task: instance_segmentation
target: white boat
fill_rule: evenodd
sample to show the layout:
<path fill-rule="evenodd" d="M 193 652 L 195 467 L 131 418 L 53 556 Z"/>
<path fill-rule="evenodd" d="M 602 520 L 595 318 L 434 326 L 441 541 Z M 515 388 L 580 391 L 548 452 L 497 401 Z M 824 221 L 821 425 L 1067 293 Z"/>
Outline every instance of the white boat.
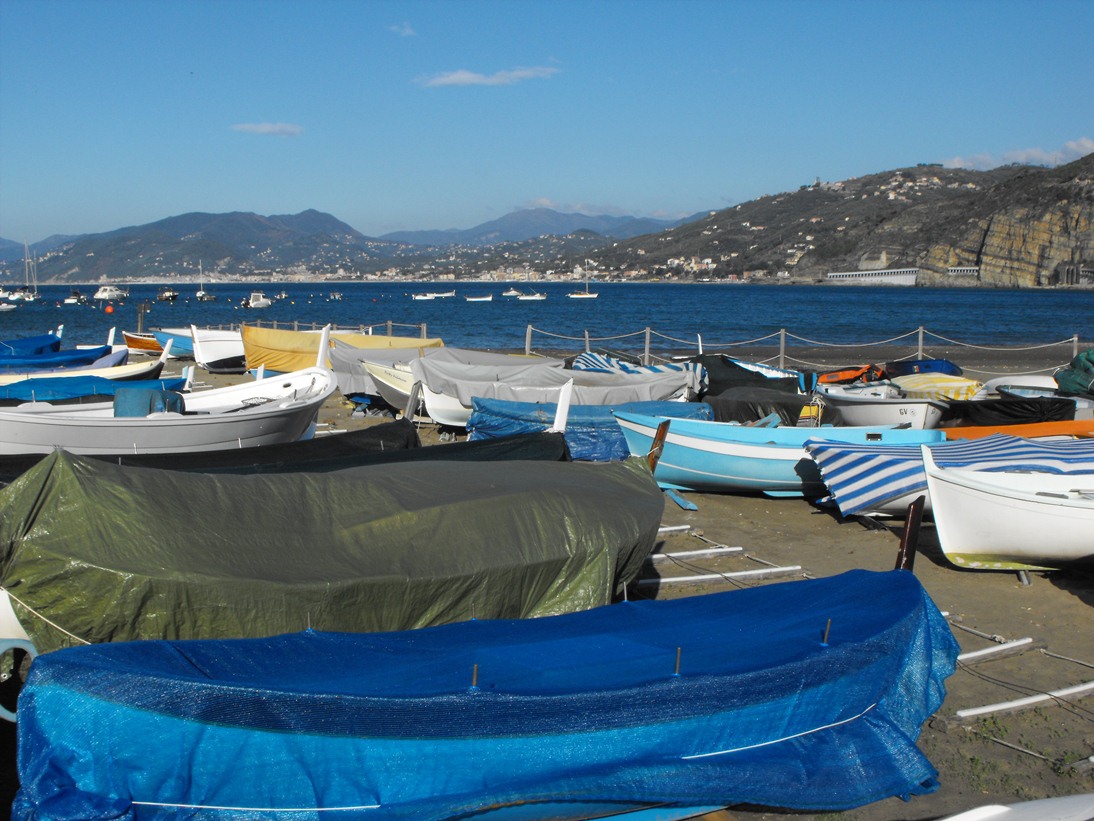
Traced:
<path fill-rule="evenodd" d="M 1053 474 L 1024 471 L 991 472 L 938 467 L 929 448 L 923 447 L 922 454 L 937 536 L 942 551 L 951 562 L 960 567 L 989 570 L 1051 569 L 1094 558 L 1094 474 Z"/>
<path fill-rule="evenodd" d="M 502 292 L 502 297 L 516 297 L 520 296 L 522 292 L 514 287 L 511 287 Z"/>
<path fill-rule="evenodd" d="M 241 332 L 237 330 L 229 330 L 201 328 L 191 325 L 190 329 L 193 348 L 193 356 L 196 363 L 210 373 L 246 373 L 245 354 Z"/>
<path fill-rule="evenodd" d="M 388 405 L 405 413 L 416 379 L 410 363 L 420 357 L 437 357 L 440 361 L 451 362 L 467 365 L 499 367 L 505 369 L 517 367 L 525 368 L 530 365 L 563 369 L 564 360 L 503 354 L 477 350 L 446 347 L 419 350 L 411 349 L 385 351 L 375 350 L 351 352 L 336 343 L 335 351 L 341 351 L 343 355 L 331 357 L 343 393 L 369 393 L 380 396 Z M 350 353 L 356 358 L 352 361 L 363 368 L 371 381 L 355 384 L 347 378 L 352 376 L 347 373 Z M 417 414 L 422 408 L 414 408 L 413 414 Z"/>
<path fill-rule="evenodd" d="M 18 307 L 17 304 L 9 302 L 0 303 L 0 311 L 8 311 L 16 309 Z"/>
<path fill-rule="evenodd" d="M 490 302 L 493 298 L 492 294 L 481 296 L 465 296 L 465 301 L 472 302 Z"/>
<path fill-rule="evenodd" d="M 261 308 L 267 308 L 272 305 L 272 301 L 261 291 L 254 291 L 246 298 L 242 300 L 241 305 L 246 308 L 260 309 Z"/>
<path fill-rule="evenodd" d="M 216 295 L 209 292 L 204 288 L 203 266 L 199 260 L 199 289 L 196 291 L 195 296 L 198 301 L 216 301 Z"/>
<path fill-rule="evenodd" d="M 568 293 L 566 297 L 573 299 L 593 299 L 598 298 L 598 293 L 589 291 L 589 280 L 588 269 L 585 272 L 585 277 L 584 290 L 576 291 Z"/>
<path fill-rule="evenodd" d="M 338 389 L 331 370 L 315 367 L 296 372 L 187 395 L 171 394 L 172 401 L 161 402 L 162 396 L 147 396 L 147 414 L 117 416 L 120 400 L 72 406 L 31 403 L 0 411 L 0 454 L 48 453 L 57 448 L 80 454 L 116 454 L 167 453 L 234 449 L 291 442 L 311 437 L 321 404 Z"/>
<path fill-rule="evenodd" d="M 447 359 L 440 352 L 426 357 L 418 357 L 409 363 L 414 382 L 421 383 L 421 395 L 427 416 L 441 426 L 465 427 L 473 409 L 472 399 L 476 397 L 526 402 L 558 402 L 561 389 L 568 383 L 572 385 L 572 403 L 586 405 L 606 405 L 627 402 L 692 399 L 698 389 L 695 373 L 679 371 L 647 374 L 608 373 L 565 369 L 535 361 L 506 365 L 473 365 Z"/>
<path fill-rule="evenodd" d="M 531 292 L 527 293 L 521 293 L 516 297 L 520 301 L 542 301 L 547 299 L 546 294 L 541 292 Z"/>
<path fill-rule="evenodd" d="M 98 288 L 93 296 L 93 300 L 117 301 L 126 299 L 129 295 L 128 291 L 117 286 L 111 285 L 103 285 Z"/>
<path fill-rule="evenodd" d="M 822 406 L 821 422 L 824 420 L 823 408 L 831 408 L 838 411 L 841 424 L 849 426 L 880 426 L 889 425 L 909 427 L 915 429 L 929 429 L 937 427 L 947 406 L 945 401 L 936 399 L 916 399 L 907 397 L 901 389 L 889 383 L 868 383 L 862 386 L 842 385 L 830 385 L 815 394 Z"/>

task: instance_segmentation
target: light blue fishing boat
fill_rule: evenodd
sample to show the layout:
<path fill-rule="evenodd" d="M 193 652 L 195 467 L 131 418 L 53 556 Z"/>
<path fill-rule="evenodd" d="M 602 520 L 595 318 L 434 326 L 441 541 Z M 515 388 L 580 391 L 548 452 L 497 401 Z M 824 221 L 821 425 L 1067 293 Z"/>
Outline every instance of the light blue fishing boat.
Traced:
<path fill-rule="evenodd" d="M 941 442 L 945 436 L 942 431 L 885 427 L 760 427 L 712 421 L 680 419 L 620 412 L 615 415 L 632 454 L 642 456 L 654 452 L 660 424 L 669 421 L 653 476 L 662 488 L 710 492 L 764 492 L 772 495 L 819 496 L 827 492 L 819 471 L 804 447 L 806 440 L 817 439 L 861 443 L 914 445 Z"/>

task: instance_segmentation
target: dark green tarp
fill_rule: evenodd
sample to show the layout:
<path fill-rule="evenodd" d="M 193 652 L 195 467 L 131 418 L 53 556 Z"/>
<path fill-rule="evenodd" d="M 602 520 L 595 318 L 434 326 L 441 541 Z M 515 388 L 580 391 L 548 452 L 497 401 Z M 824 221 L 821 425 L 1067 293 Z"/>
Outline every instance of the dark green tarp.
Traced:
<path fill-rule="evenodd" d="M 371 631 L 407 629 L 475 618 L 522 618 L 582 610 L 608 603 L 636 574 L 655 542 L 663 508 L 662 494 L 644 466 L 635 460 L 606 464 L 534 461 L 478 462 L 419 462 L 354 468 L 336 472 L 254 475 L 212 475 L 120 466 L 56 451 L 0 492 L 0 582 L 9 592 L 17 615 L 41 653 L 72 643 L 141 639 L 256 637 L 300 630 Z"/>

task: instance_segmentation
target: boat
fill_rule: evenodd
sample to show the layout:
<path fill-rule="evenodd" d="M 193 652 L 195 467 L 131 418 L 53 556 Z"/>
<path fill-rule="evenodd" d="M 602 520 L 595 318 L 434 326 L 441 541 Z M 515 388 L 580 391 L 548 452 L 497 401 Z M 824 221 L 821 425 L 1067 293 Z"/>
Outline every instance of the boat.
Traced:
<path fill-rule="evenodd" d="M 112 353 L 111 345 L 102 345 L 67 349 L 24 356 L 11 354 L 0 357 L 0 374 L 17 373 L 25 373 L 89 365 Z"/>
<path fill-rule="evenodd" d="M 473 296 L 469 295 L 465 296 L 465 301 L 470 302 L 491 302 L 493 299 L 493 294 L 483 295 Z"/>
<path fill-rule="evenodd" d="M 423 447 L 416 428 L 409 419 L 401 419 L 356 430 L 282 444 L 268 444 L 263 447 L 186 453 L 87 456 L 117 465 L 210 474 L 324 473 L 351 468 L 400 462 L 441 460 L 462 461 L 493 461 L 506 460 L 569 461 L 569 454 L 562 433 L 521 434 L 498 440 L 447 443 Z M 0 485 L 7 485 L 47 457 L 43 454 L 0 456 Z"/>
<path fill-rule="evenodd" d="M 815 428 L 753 426 L 719 422 L 649 416 L 617 412 L 616 417 L 632 454 L 644 457 L 660 446 L 660 455 L 654 468 L 654 477 L 663 488 L 707 492 L 763 492 L 773 495 L 818 497 L 825 493 L 825 486 L 819 470 L 804 447 L 809 438 L 822 437 L 836 441 L 911 444 L 942 442 L 945 436 L 941 431 L 883 427 L 847 426 Z M 658 433 L 664 423 L 667 434 Z"/>
<path fill-rule="evenodd" d="M 5 302 L 0 304 L 0 311 L 9 311 L 14 310 L 18 307 L 15 303 Z"/>
<path fill-rule="evenodd" d="M 156 300 L 162 302 L 175 302 L 179 295 L 177 290 L 169 286 L 163 286 L 157 293 Z"/>
<path fill-rule="evenodd" d="M 153 332 L 132 332 L 123 330 L 122 334 L 127 350 L 132 354 L 159 356 L 163 350 L 163 345 Z"/>
<path fill-rule="evenodd" d="M 514 287 L 510 287 L 503 291 L 502 294 L 503 297 L 516 297 L 520 296 L 522 292 L 518 289 Z"/>
<path fill-rule="evenodd" d="M 63 304 L 68 305 L 83 305 L 89 302 L 88 298 L 77 289 L 73 289 L 68 297 L 63 300 Z"/>
<path fill-rule="evenodd" d="M 558 402 L 562 387 L 571 383 L 573 404 L 606 405 L 627 402 L 694 399 L 696 395 L 695 374 L 688 372 L 671 372 L 642 374 L 608 373 L 563 369 L 549 363 L 530 362 L 490 365 L 466 364 L 441 355 L 414 358 L 409 364 L 413 382 L 421 383 L 421 397 L 427 415 L 438 425 L 465 428 L 472 411 L 472 399 L 476 397 L 528 402 Z"/>
<path fill-rule="evenodd" d="M 93 295 L 93 299 L 99 301 L 120 301 L 126 299 L 129 294 L 128 290 L 122 288 L 114 285 L 105 284 L 99 287 Z"/>
<path fill-rule="evenodd" d="M 0 373 L 0 386 L 6 385 L 32 378 L 51 377 L 74 377 L 99 376 L 104 378 L 118 380 L 158 379 L 170 352 L 167 347 L 158 358 L 139 363 L 127 364 L 128 350 L 123 347 L 86 366 L 78 366 L 31 371 Z"/>
<path fill-rule="evenodd" d="M 929 513 L 932 508 L 920 445 L 882 445 L 811 439 L 805 443 L 805 449 L 817 464 L 832 501 L 843 516 L 903 516 L 916 496 L 924 496 L 924 513 Z M 1094 439 L 1037 440 L 997 433 L 985 437 L 930 445 L 932 457 L 939 467 L 983 471 L 1027 470 L 1042 473 L 1094 473 Z"/>
<path fill-rule="evenodd" d="M 415 358 L 426 357 L 471 366 L 508 368 L 532 365 L 562 369 L 566 363 L 563 359 L 506 354 L 447 346 L 421 349 L 404 348 L 387 350 L 355 349 L 340 340 L 336 340 L 331 356 L 332 366 L 338 376 L 340 388 L 345 395 L 359 394 L 379 396 L 390 407 L 405 413 L 416 379 L 410 364 Z M 411 415 L 415 415 L 420 409 L 414 409 Z"/>
<path fill-rule="evenodd" d="M 594 299 L 598 298 L 598 292 L 591 292 L 589 288 L 589 274 L 587 268 L 584 273 L 585 279 L 584 286 L 584 290 L 575 291 L 567 293 L 567 297 L 573 299 Z"/>
<path fill-rule="evenodd" d="M 152 336 L 160 343 L 161 347 L 165 346 L 168 341 L 172 341 L 172 352 L 175 357 L 192 359 L 194 355 L 194 346 L 190 326 L 180 326 L 176 327 L 164 327 L 152 329 Z M 311 364 L 315 364 L 313 359 Z"/>
<path fill-rule="evenodd" d="M 259 639 L 127 642 L 67 648 L 36 658 L 19 699 L 19 792 L 13 805 L 21 817 L 99 818 L 170 814 L 261 814 L 401 819 L 681 819 L 739 803 L 829 812 L 937 790 L 939 773 L 915 743 L 925 722 L 941 705 L 959 650 L 945 619 L 912 573 L 855 571 L 836 576 L 669 600 L 624 602 L 581 612 L 524 620 L 476 618 L 448 625 L 374 635 L 307 630 Z"/>
<path fill-rule="evenodd" d="M 947 407 L 944 400 L 923 398 L 917 399 L 908 398 L 900 388 L 888 382 L 877 382 L 861 384 L 832 384 L 820 386 L 814 394 L 821 406 L 821 419 L 823 423 L 825 409 L 837 410 L 841 424 L 848 426 L 903 425 L 917 429 L 937 428 L 942 419 Z"/>
<path fill-rule="evenodd" d="M 929 448 L 922 448 L 922 458 L 938 541 L 945 558 L 958 567 L 983 570 L 1051 570 L 1091 561 L 1094 557 L 1094 473 L 1054 474 L 1024 470 L 986 471 L 941 467 L 937 465 Z"/>
<path fill-rule="evenodd" d="M 328 301 L 342 301 L 343 297 L 343 293 L 336 291 L 331 291 L 327 297 Z"/>
<path fill-rule="evenodd" d="M 610 405 L 569 405 L 564 402 L 527 402 L 473 397 L 471 414 L 466 425 L 469 442 L 498 440 L 521 434 L 553 430 L 562 431 L 572 459 L 588 461 L 613 461 L 627 458 L 631 454 L 613 413 L 624 412 L 678 418 L 711 420 L 713 412 L 709 405 L 699 402 L 659 401 L 626 403 Z"/>
<path fill-rule="evenodd" d="M 240 301 L 241 307 L 253 309 L 269 308 L 272 304 L 272 300 L 265 296 L 264 292 L 256 291 L 252 291 L 249 296 Z"/>
<path fill-rule="evenodd" d="M 216 301 L 217 297 L 216 295 L 206 290 L 204 284 L 203 266 L 199 260 L 199 287 L 195 294 L 195 298 L 199 301 L 206 302 Z"/>
<path fill-rule="evenodd" d="M 186 375 L 175 377 L 150 380 L 137 380 L 123 381 L 107 379 L 100 376 L 64 377 L 50 376 L 27 379 L 0 386 L 0 407 L 10 407 L 25 403 L 47 402 L 53 404 L 83 404 L 89 402 L 100 402 L 106 397 L 114 397 L 119 389 L 151 389 L 181 392 L 190 390 L 192 380 Z"/>
<path fill-rule="evenodd" d="M 237 330 L 200 328 L 192 325 L 190 331 L 195 363 L 210 373 L 231 374 L 241 374 L 247 371 L 241 332 Z"/>
<path fill-rule="evenodd" d="M 528 292 L 524 293 L 520 293 L 516 298 L 520 301 L 542 301 L 547 299 L 546 294 L 541 292 Z"/>
<path fill-rule="evenodd" d="M 954 815 L 949 815 L 938 821 L 1089 821 L 1094 818 L 1094 793 L 1087 793 L 1024 801 L 1006 805 L 996 804 L 983 805 Z"/>
<path fill-rule="evenodd" d="M 253 369 L 262 368 L 267 372 L 287 372 L 315 364 L 320 350 L 321 331 L 296 331 L 262 327 L 244 324 L 240 329 L 248 368 Z M 346 331 L 330 331 L 329 338 L 333 341 L 341 341 L 363 350 L 396 349 L 426 349 L 444 346 L 443 340 L 439 338 L 412 337 L 374 334 Z"/>
<path fill-rule="evenodd" d="M 166 453 L 253 447 L 268 444 L 289 442 L 312 436 L 320 405 L 338 389 L 331 370 L 314 367 L 290 374 L 184 395 L 158 391 L 133 391 L 115 396 L 114 401 L 73 406 L 36 403 L 0 410 L 0 454 L 47 453 L 57 447 L 84 454 Z"/>
<path fill-rule="evenodd" d="M 29 641 L 40 654 L 76 643 L 157 639 L 260 637 L 304 629 L 368 632 L 414 629 L 470 619 L 533 618 L 610 604 L 637 575 L 657 539 L 664 502 L 646 467 L 634 461 L 600 464 L 542 460 L 439 460 L 392 461 L 325 472 L 220 475 L 128 466 L 55 449 L 0 492 L 5 513 L 0 528 L 0 585 L 10 595 L 4 619 L 13 632 L 0 637 Z"/>
<path fill-rule="evenodd" d="M 0 341 L 0 362 L 7 357 L 29 357 L 47 353 L 54 353 L 59 351 L 62 343 L 63 325 L 58 330 L 32 336 L 15 338 Z"/>

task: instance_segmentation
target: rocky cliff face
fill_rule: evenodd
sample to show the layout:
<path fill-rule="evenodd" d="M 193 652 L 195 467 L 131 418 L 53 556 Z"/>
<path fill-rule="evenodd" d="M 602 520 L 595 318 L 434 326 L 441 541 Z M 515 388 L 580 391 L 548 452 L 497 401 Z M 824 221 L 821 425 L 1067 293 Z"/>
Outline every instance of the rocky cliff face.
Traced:
<path fill-rule="evenodd" d="M 1057 284 L 1061 266 L 1069 265 L 1076 272 L 1094 268 L 1094 156 L 1090 156 L 1062 168 L 1044 172 L 1041 179 L 1022 179 L 1022 187 L 1007 183 L 978 205 L 977 212 L 957 235 L 932 245 L 919 259 L 921 285 L 973 284 L 997 287 L 1033 287 Z M 979 266 L 979 277 L 963 281 L 946 273 L 951 266 Z"/>

